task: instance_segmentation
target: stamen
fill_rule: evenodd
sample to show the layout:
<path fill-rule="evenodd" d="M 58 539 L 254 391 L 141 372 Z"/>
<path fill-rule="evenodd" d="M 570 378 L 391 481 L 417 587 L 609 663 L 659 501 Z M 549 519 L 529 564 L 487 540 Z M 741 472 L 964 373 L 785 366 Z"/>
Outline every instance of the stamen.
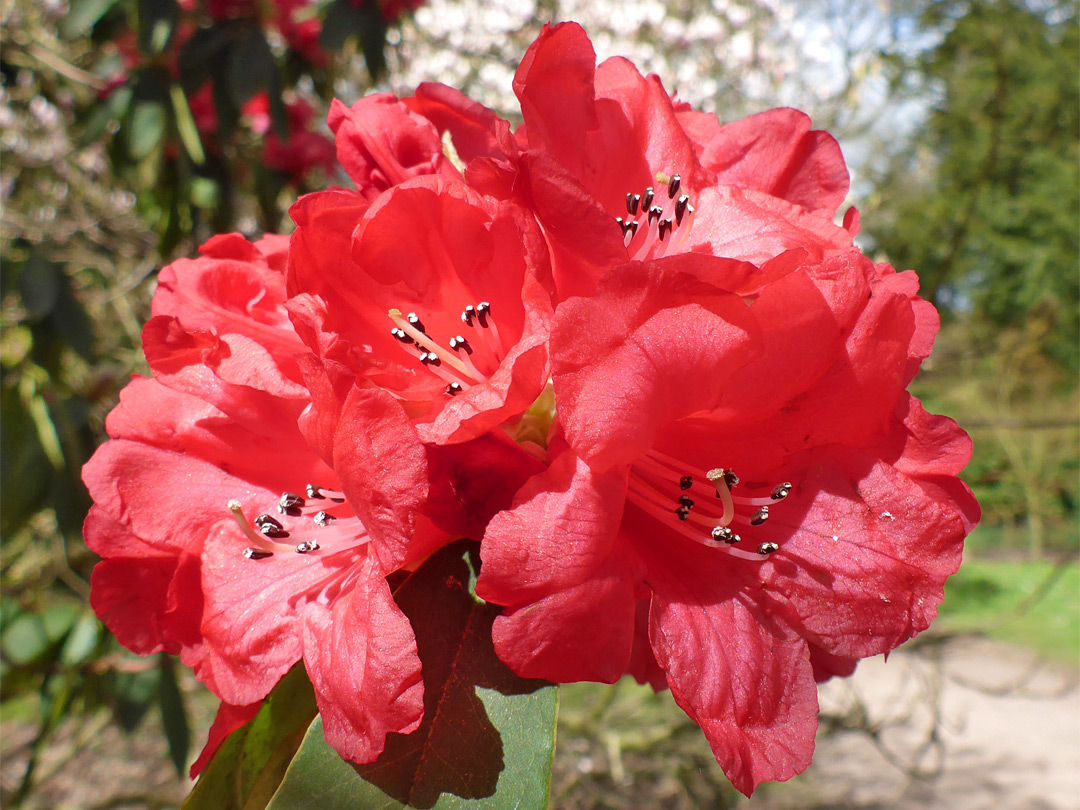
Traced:
<path fill-rule="evenodd" d="M 433 356 L 440 361 L 444 360 L 447 364 L 466 377 L 470 377 L 468 369 L 457 357 L 449 353 L 444 357 L 439 354 L 440 347 L 424 332 L 416 328 L 413 323 L 402 318 L 400 310 L 392 309 L 387 312 L 392 321 L 422 349 L 426 350 L 425 355 Z M 431 365 L 439 365 L 429 360 L 426 364 Z M 452 378 L 443 378 L 450 382 L 454 382 Z M 423 353 L 420 361 L 425 363 Z M 415 317 L 415 313 L 411 313 L 410 318 Z M 419 323 L 418 317 L 415 322 Z"/>
<path fill-rule="evenodd" d="M 759 545 L 757 550 L 759 555 L 766 556 L 776 552 L 779 548 L 778 544 L 771 542 L 764 542 Z"/>
<path fill-rule="evenodd" d="M 741 541 L 741 536 L 735 533 L 728 527 L 717 526 L 713 528 L 711 535 L 713 540 L 727 543 L 733 545 Z"/>
<path fill-rule="evenodd" d="M 244 549 L 242 553 L 245 558 L 255 560 L 259 560 L 272 557 L 274 552 L 250 547 Z"/>
<path fill-rule="evenodd" d="M 689 519 L 690 515 L 690 510 L 685 506 L 679 506 L 675 511 L 676 514 L 681 521 L 685 521 Z"/>
<path fill-rule="evenodd" d="M 652 187 L 648 187 L 643 196 L 641 202 L 643 211 L 648 210 L 652 205 L 655 195 Z"/>
<path fill-rule="evenodd" d="M 680 485 L 680 490 L 685 491 L 690 489 L 693 485 L 693 477 L 688 475 L 680 478 L 679 487 Z"/>
<path fill-rule="evenodd" d="M 679 504 L 689 509 L 693 508 L 695 503 L 688 495 L 682 494 L 678 500 Z"/>
<path fill-rule="evenodd" d="M 407 321 L 414 329 L 426 335 L 426 329 L 418 316 L 414 313 L 409 313 L 407 317 Z"/>
<path fill-rule="evenodd" d="M 300 543 L 296 547 L 296 553 L 303 554 L 320 549 L 317 541 L 312 540 Z"/>
<path fill-rule="evenodd" d="M 395 327 L 390 331 L 393 337 L 403 343 L 412 344 L 414 343 L 413 339 L 400 328 Z"/>
<path fill-rule="evenodd" d="M 765 523 L 769 516 L 769 506 L 762 506 L 750 519 L 750 526 L 758 526 Z"/>
<path fill-rule="evenodd" d="M 790 493 L 792 489 L 792 485 L 789 481 L 778 485 L 772 490 L 771 497 L 774 500 L 781 500 L 787 497 Z"/>
<path fill-rule="evenodd" d="M 465 307 L 465 308 L 461 316 L 461 321 L 467 325 L 472 326 L 475 315 L 475 308 L 471 305 Z"/>
<path fill-rule="evenodd" d="M 463 390 L 461 383 L 453 382 L 448 385 L 445 390 L 447 394 L 451 396 L 455 396 Z"/>
<path fill-rule="evenodd" d="M 320 511 L 315 515 L 313 519 L 315 523 L 321 526 L 326 526 L 336 518 L 325 511 Z"/>
<path fill-rule="evenodd" d="M 670 199 L 674 199 L 680 188 L 681 180 L 681 175 L 676 174 L 671 177 L 668 186 L 668 195 Z"/>
<path fill-rule="evenodd" d="M 627 210 L 630 215 L 637 215 L 642 198 L 640 194 L 627 194 L 626 200 Z"/>
<path fill-rule="evenodd" d="M 683 219 L 686 213 L 690 199 L 688 195 L 682 195 L 676 203 L 675 210 L 675 217 L 677 225 L 682 225 Z"/>

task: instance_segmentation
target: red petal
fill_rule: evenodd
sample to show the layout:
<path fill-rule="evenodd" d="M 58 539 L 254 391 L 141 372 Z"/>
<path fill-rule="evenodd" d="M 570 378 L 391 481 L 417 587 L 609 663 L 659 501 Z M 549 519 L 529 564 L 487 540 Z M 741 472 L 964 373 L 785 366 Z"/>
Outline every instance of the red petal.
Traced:
<path fill-rule="evenodd" d="M 889 651 L 930 625 L 943 598 L 944 580 L 959 568 L 963 538 L 969 529 L 964 503 L 933 492 L 866 452 L 837 447 L 810 452 L 802 462 L 810 467 L 793 478 L 797 487 L 768 522 L 755 530 L 755 540 L 774 540 L 782 550 L 761 567 L 767 589 L 791 603 L 784 610 L 787 620 L 831 654 L 849 658 L 861 658 Z"/>
<path fill-rule="evenodd" d="M 760 264 L 788 250 L 801 247 L 818 260 L 831 252 L 851 248 L 851 234 L 823 217 L 809 212 L 799 206 L 756 190 L 727 186 L 713 186 L 704 189 L 695 202 L 696 210 L 693 229 L 687 241 L 686 249 L 703 249 L 715 255 L 735 258 Z"/>
<path fill-rule="evenodd" d="M 593 80 L 595 71 L 595 53 L 583 29 L 577 23 L 561 23 L 554 26 L 546 25 L 525 54 L 515 75 L 513 86 L 519 100 L 530 147 L 547 151 L 580 177 L 586 159 L 585 142 L 587 133 L 597 126 L 594 108 Z"/>
<path fill-rule="evenodd" d="M 614 544 L 625 493 L 625 480 L 621 474 L 596 474 L 570 451 L 562 453 L 547 471 L 533 478 L 519 491 L 513 508 L 496 516 L 489 524 L 481 549 L 483 563 L 476 593 L 485 600 L 511 606 L 513 610 L 496 620 L 493 635 L 498 656 L 520 675 L 560 681 L 599 680 L 612 683 L 627 670 L 634 631 L 634 576 L 627 556 Z"/>
<path fill-rule="evenodd" d="M 420 508 L 426 501 L 428 488 L 425 452 L 400 403 L 384 390 L 353 387 L 346 397 L 335 433 L 333 452 L 334 467 L 343 492 L 364 526 L 375 540 L 373 547 L 386 572 L 395 570 L 403 560 Z"/>
<path fill-rule="evenodd" d="M 460 159 L 466 164 L 478 157 L 505 158 L 502 145 L 509 141 L 509 124 L 483 105 L 468 98 L 458 90 L 442 84 L 426 82 L 419 85 L 413 98 L 403 99 L 403 103 L 412 110 L 430 120 L 440 132 L 449 132 L 454 146 Z"/>
<path fill-rule="evenodd" d="M 786 200 L 831 219 L 847 195 L 850 180 L 837 141 L 825 131 L 810 131 L 811 119 L 799 110 L 784 108 L 764 112 L 723 126 L 705 146 L 701 159 L 703 166 L 717 174 L 716 183 L 758 190 Z"/>
<path fill-rule="evenodd" d="M 407 734 L 419 726 L 423 712 L 423 683 L 414 634 L 409 621 L 394 602 L 389 589 L 373 560 L 364 561 L 352 579 L 330 603 L 310 602 L 303 608 L 303 643 L 305 666 L 313 684 L 327 742 L 345 758 L 358 763 L 372 762 L 382 752 L 388 732 Z"/>
<path fill-rule="evenodd" d="M 332 104 L 327 123 L 334 132 L 338 159 L 363 195 L 371 197 L 391 186 L 420 175 L 441 173 L 450 176 L 457 173 L 443 155 L 439 134 L 431 122 L 412 112 L 394 96 L 387 94 L 375 94 L 359 100 L 350 108 L 335 100 Z"/>
<path fill-rule="evenodd" d="M 748 360 L 754 327 L 750 309 L 737 297 L 687 275 L 661 270 L 660 265 L 634 264 L 614 270 L 605 277 L 595 298 L 574 298 L 559 306 L 552 335 L 552 362 L 555 391 L 561 420 L 571 444 L 600 469 L 632 461 L 652 447 L 657 431 L 675 419 L 715 405 L 730 385 L 734 372 Z"/>
<path fill-rule="evenodd" d="M 651 615 L 653 648 L 677 702 L 703 730 L 719 763 L 734 786 L 748 797 L 762 781 L 787 779 L 803 771 L 811 762 L 817 725 L 817 696 L 806 643 L 781 623 L 770 617 L 746 594 L 739 594 L 730 579 L 707 579 L 689 570 L 653 583 L 655 593 Z M 650 565 L 650 577 L 657 578 Z"/>

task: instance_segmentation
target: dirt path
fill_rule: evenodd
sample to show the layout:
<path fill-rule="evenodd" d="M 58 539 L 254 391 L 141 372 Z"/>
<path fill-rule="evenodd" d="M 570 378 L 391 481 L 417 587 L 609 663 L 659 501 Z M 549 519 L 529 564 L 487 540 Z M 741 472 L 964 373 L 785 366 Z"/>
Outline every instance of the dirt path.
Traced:
<path fill-rule="evenodd" d="M 876 741 L 864 733 L 839 733 L 820 739 L 813 767 L 789 790 L 799 801 L 788 806 L 783 795 L 773 795 L 767 800 L 769 807 L 806 806 L 810 803 L 842 810 L 1080 810 L 1080 693 L 1077 669 L 1040 663 L 1030 653 L 1007 645 L 979 640 L 962 640 L 938 648 L 928 647 L 863 662 L 852 679 L 829 682 L 821 692 L 822 710 L 859 720 L 860 712 L 880 731 Z"/>

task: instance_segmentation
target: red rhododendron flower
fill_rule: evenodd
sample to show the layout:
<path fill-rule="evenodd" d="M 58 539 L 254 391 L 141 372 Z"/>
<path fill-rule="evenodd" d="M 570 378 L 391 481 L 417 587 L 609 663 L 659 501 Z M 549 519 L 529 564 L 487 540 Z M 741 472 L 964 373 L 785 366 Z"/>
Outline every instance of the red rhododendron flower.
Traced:
<path fill-rule="evenodd" d="M 306 352 L 285 311 L 285 237 L 269 237 L 253 246 L 238 236 L 217 237 L 202 248 L 205 257 L 164 268 L 143 342 L 153 379 L 135 378 L 106 422 L 112 440 L 99 449 L 83 472 L 95 504 L 84 526 L 87 544 L 105 559 L 93 571 L 91 602 L 99 616 L 124 644 L 143 655 L 162 650 L 178 654 L 227 705 L 218 740 L 302 657 L 313 684 L 329 741 L 348 759 L 370 762 L 382 749 L 386 733 L 414 730 L 421 718 L 423 686 L 411 625 L 394 603 L 384 577 L 447 539 L 418 512 L 428 491 L 426 455 L 400 405 L 385 391 L 354 388 L 343 396 L 332 453 L 323 461 L 297 426 L 312 400 L 301 369 Z"/>
<path fill-rule="evenodd" d="M 617 268 L 602 279 L 597 295 L 565 301 L 556 312 L 551 344 L 557 414 L 566 438 L 552 445 L 552 465 L 517 493 L 514 508 L 495 517 L 484 538 L 479 595 L 510 608 L 495 626 L 496 650 L 520 674 L 557 680 L 615 680 L 628 668 L 643 681 L 665 679 L 677 701 L 703 729 L 733 785 L 748 795 L 760 781 L 788 778 L 809 765 L 816 726 L 815 676 L 850 671 L 851 660 L 888 651 L 928 626 L 943 596 L 943 582 L 959 566 L 962 540 L 978 515 L 977 505 L 956 476 L 970 455 L 969 439 L 948 419 L 928 415 L 904 390 L 931 344 L 937 323 L 932 307 L 915 297 L 916 280 L 849 251 L 818 263 L 784 254 L 758 271 L 771 281 L 749 299 L 731 294 L 717 279 L 747 275 L 741 262 L 689 256 Z M 643 638 L 640 599 L 649 599 L 646 649 Z"/>
<path fill-rule="evenodd" d="M 423 441 L 439 444 L 467 442 L 521 415 L 538 397 L 548 380 L 547 335 L 552 306 L 544 280 L 550 276 L 546 246 L 537 223 L 517 206 L 475 194 L 448 164 L 447 174 L 409 176 L 385 156 L 380 164 L 367 163 L 365 170 L 392 184 L 379 193 L 376 182 L 367 184 L 367 194 L 336 189 L 304 196 L 290 212 L 297 224 L 290 253 L 290 304 L 301 335 L 322 362 L 329 386 L 335 389 L 342 379 L 391 391 L 412 416 Z M 342 161 L 356 173 L 356 161 Z"/>

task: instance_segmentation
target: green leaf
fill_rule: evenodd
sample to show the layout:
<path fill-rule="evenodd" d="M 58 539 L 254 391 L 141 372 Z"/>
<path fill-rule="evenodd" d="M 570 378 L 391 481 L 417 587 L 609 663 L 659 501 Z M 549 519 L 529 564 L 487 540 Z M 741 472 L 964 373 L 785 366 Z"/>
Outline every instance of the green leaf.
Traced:
<path fill-rule="evenodd" d="M 150 154 L 163 137 L 166 127 L 166 114 L 165 105 L 158 101 L 140 101 L 133 104 L 127 123 L 127 144 L 129 156 L 135 161 L 141 160 Z"/>
<path fill-rule="evenodd" d="M 383 754 L 374 764 L 354 766 L 344 761 L 326 744 L 320 719 L 314 720 L 268 810 L 295 810 L 315 806 L 323 810 L 366 808 L 469 808 L 543 810 L 548 805 L 558 691 L 549 683 L 519 679 L 496 657 L 491 642 L 491 626 L 500 609 L 479 601 L 470 591 L 476 575 L 476 544 L 461 542 L 439 552 L 395 592 L 396 601 L 412 621 L 423 666 L 426 712 L 420 729 L 408 735 L 390 734 Z"/>
<path fill-rule="evenodd" d="M 85 662 L 89 659 L 96 648 L 101 636 L 102 625 L 92 613 L 84 613 L 75 625 L 68 636 L 61 651 L 60 659 L 63 664 L 70 666 L 76 666 Z"/>
<path fill-rule="evenodd" d="M 14 664 L 28 664 L 44 654 L 51 644 L 42 617 L 34 613 L 23 613 L 5 628 L 0 645 L 4 658 Z"/>
<path fill-rule="evenodd" d="M 181 141 L 193 162 L 200 165 L 205 161 L 205 157 L 197 127 L 182 88 L 178 83 L 173 83 L 170 87 L 170 99 L 172 103 L 177 128 Z"/>
<path fill-rule="evenodd" d="M 60 31 L 65 38 L 70 39 L 87 35 L 91 29 L 111 7 L 115 5 L 118 0 L 73 0 L 67 13 L 63 18 L 60 24 Z"/>
<path fill-rule="evenodd" d="M 182 806 L 182 810 L 260 810 L 265 807 L 281 779 L 316 711 L 313 691 L 302 664 L 298 663 L 281 680 L 267 698 L 255 718 L 227 738 L 200 777 L 199 781 Z"/>
<path fill-rule="evenodd" d="M 183 778 L 190 746 L 190 730 L 186 711 L 175 673 L 175 661 L 164 653 L 161 657 L 161 676 L 159 684 L 159 701 L 164 731 L 168 744 L 170 756 L 179 776 Z"/>
<path fill-rule="evenodd" d="M 173 36 L 179 17 L 179 7 L 176 0 L 138 0 L 138 38 L 139 46 L 143 53 L 155 55 L 163 52 Z"/>

